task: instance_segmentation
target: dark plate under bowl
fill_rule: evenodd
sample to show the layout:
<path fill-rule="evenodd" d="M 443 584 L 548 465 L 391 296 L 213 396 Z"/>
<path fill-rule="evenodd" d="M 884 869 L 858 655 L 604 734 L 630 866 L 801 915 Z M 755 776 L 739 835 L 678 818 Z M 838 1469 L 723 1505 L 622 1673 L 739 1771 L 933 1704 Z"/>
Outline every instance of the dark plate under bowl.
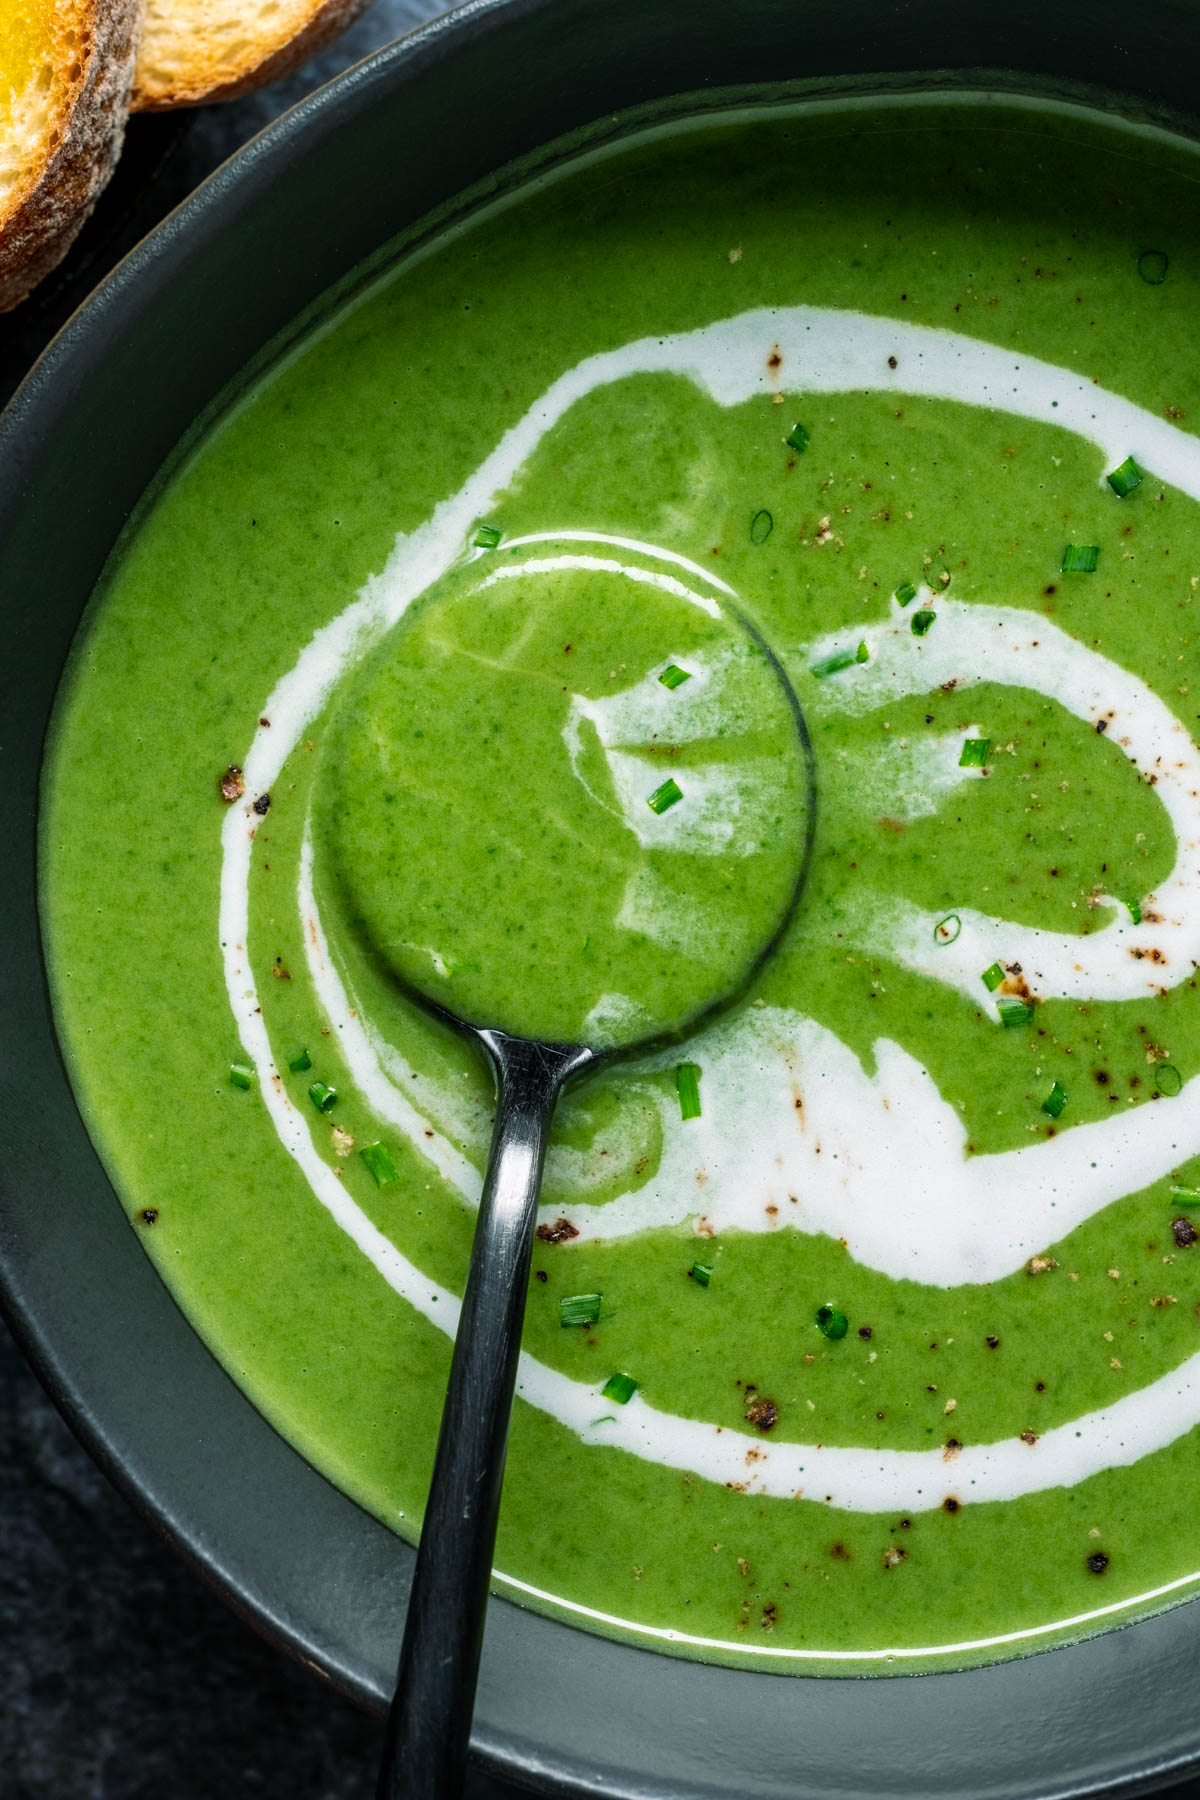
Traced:
<path fill-rule="evenodd" d="M 894 0 L 478 0 L 335 80 L 241 152 L 125 261 L 61 333 L 0 421 L 0 827 L 5 915 L 0 951 L 0 1271 L 6 1315 L 53 1397 L 110 1475 L 268 1636 L 370 1706 L 381 1706 L 390 1683 L 414 1553 L 315 1472 L 261 1419 L 187 1325 L 130 1231 L 82 1126 L 60 1060 L 47 1000 L 36 914 L 35 835 L 38 772 L 52 698 L 82 609 L 122 525 L 173 446 L 234 376 L 322 292 L 413 222 L 539 145 L 625 110 L 748 84 L 971 87 L 1057 95 L 1127 111 L 1199 137 L 1200 3 L 1179 0 Z M 490 1611 L 474 1739 L 483 1762 L 539 1790 L 610 1796 L 871 1796 L 1049 1797 L 1142 1792 L 1200 1762 L 1200 1606 L 1196 1602 L 1081 1644 L 989 1669 L 869 1681 L 780 1677 L 676 1661 L 575 1631 L 497 1600 Z"/>

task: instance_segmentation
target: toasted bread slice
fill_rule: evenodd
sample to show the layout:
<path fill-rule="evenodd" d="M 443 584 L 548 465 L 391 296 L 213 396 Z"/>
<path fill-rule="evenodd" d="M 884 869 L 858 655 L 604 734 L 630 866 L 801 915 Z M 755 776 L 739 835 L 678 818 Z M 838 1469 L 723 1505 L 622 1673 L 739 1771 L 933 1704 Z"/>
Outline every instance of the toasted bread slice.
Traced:
<path fill-rule="evenodd" d="M 142 0 L 0 0 L 0 312 L 15 306 L 62 258 L 92 209 L 119 156 L 127 114 Z"/>
<path fill-rule="evenodd" d="M 315 54 L 364 10 L 371 0 L 147 0 L 145 22 L 137 60 L 132 103 L 134 110 L 159 110 L 233 98 L 274 81 Z"/>

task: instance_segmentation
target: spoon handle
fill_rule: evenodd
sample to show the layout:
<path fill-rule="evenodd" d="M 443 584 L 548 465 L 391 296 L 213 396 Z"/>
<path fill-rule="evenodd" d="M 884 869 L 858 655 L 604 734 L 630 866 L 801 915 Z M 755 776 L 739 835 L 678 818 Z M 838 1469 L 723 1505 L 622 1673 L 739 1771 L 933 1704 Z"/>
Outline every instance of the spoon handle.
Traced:
<path fill-rule="evenodd" d="M 494 1065 L 498 1090 L 496 1119 L 421 1536 L 380 1774 L 378 1800 L 455 1800 L 463 1788 L 539 1192 L 549 1127 L 563 1084 L 591 1055 L 582 1049 L 537 1045 L 496 1032 L 482 1032 Z"/>

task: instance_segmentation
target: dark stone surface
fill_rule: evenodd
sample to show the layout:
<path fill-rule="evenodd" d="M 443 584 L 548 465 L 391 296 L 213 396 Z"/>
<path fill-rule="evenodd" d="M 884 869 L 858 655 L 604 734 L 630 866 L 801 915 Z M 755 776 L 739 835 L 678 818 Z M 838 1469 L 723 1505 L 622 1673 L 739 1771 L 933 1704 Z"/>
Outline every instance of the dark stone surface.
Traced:
<path fill-rule="evenodd" d="M 74 1440 L 0 1325 L 0 1800 L 305 1800 L 371 1800 L 382 1727 L 254 1635 L 129 1508 Z M 379 0 L 372 11 L 314 63 L 268 92 L 227 106 L 132 120 L 119 172 L 65 263 L 22 307 L 0 319 L 0 402 L 6 400 L 48 340 L 114 262 L 237 147 L 314 86 L 442 9 L 437 0 Z M 478 1777 L 469 1800 L 518 1800 L 516 1795 Z M 1200 1782 L 1173 1790 L 1178 1800 L 1200 1800 Z"/>
<path fill-rule="evenodd" d="M 0 1796 L 7 1800 L 229 1800 L 371 1800 L 383 1727 L 259 1638 L 135 1515 L 79 1446 L 0 1326 Z M 478 1777 L 469 1800 L 516 1800 L 516 1795 Z"/>

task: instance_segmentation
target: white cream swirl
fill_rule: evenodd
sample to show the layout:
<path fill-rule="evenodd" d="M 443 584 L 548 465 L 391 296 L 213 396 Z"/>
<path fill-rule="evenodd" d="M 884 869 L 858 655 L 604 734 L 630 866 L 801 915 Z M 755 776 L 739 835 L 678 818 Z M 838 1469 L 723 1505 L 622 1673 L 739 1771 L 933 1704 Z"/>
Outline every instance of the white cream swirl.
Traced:
<path fill-rule="evenodd" d="M 1142 1108 L 1002 1157 L 964 1159 L 960 1127 L 923 1070 L 896 1045 L 877 1044 L 875 1077 L 807 1020 L 752 1016 L 724 1043 L 760 1107 L 788 1083 L 790 1170 L 765 1139 L 758 1184 L 713 1179 L 721 1157 L 754 1141 L 732 1075 L 726 1101 L 706 1109 L 706 1141 L 688 1140 L 710 1162 L 706 1199 L 713 1222 L 746 1224 L 730 1191 L 746 1186 L 757 1214 L 777 1187 L 802 1227 L 850 1235 L 853 1253 L 889 1273 L 932 1281 L 991 1280 L 1051 1237 L 1200 1148 L 1193 1083 L 1173 1107 Z M 386 567 L 348 608 L 315 636 L 263 706 L 273 728 L 258 734 L 243 760 L 250 793 L 266 791 L 345 669 L 457 556 L 469 530 L 565 411 L 596 387 L 644 371 L 687 375 L 723 406 L 771 388 L 764 351 L 779 346 L 791 390 L 895 389 L 1011 412 L 1077 432 L 1100 448 L 1097 476 L 1132 452 L 1143 467 L 1200 500 L 1200 447 L 1191 436 L 1070 371 L 971 338 L 857 313 L 801 307 L 750 312 L 689 333 L 639 341 L 584 360 L 553 384 L 454 497 L 438 504 L 427 524 L 398 540 Z M 1118 1403 L 1043 1433 L 1033 1448 L 1019 1440 L 969 1446 L 948 1478 L 940 1450 L 894 1452 L 763 1440 L 661 1412 L 638 1397 L 604 1424 L 598 1392 L 523 1355 L 519 1392 L 583 1438 L 760 1494 L 800 1494 L 856 1511 L 937 1506 L 949 1488 L 975 1499 L 1007 1499 L 1072 1482 L 1151 1453 L 1200 1421 L 1200 1356 Z M 1130 677 L 1030 614 L 960 606 L 916 660 L 895 621 L 871 628 L 866 680 L 841 686 L 849 704 L 928 683 L 939 659 L 952 658 L 958 679 L 1004 679 L 992 665 L 998 645 L 1031 652 L 1033 630 L 1054 654 L 1022 656 L 1020 681 L 1038 687 L 1037 669 L 1054 670 L 1055 692 L 1082 718 L 1111 708 L 1169 809 L 1181 846 L 1152 942 L 1183 941 L 1200 915 L 1200 872 L 1196 868 L 1195 749 L 1161 702 Z M 318 1198 L 396 1293 L 446 1333 L 456 1329 L 458 1301 L 425 1278 L 367 1219 L 319 1153 L 274 1064 L 249 960 L 248 882 L 255 815 L 234 807 L 223 822 L 220 935 L 229 999 L 275 1130 Z M 1128 949 L 1141 941 L 1117 921 L 1087 940 L 1039 933 L 1031 960 L 1048 992 L 1069 992 L 1081 952 L 1097 958 L 1086 979 L 1112 993 L 1146 989 Z M 594 1208 L 582 1228 L 596 1236 L 694 1214 L 680 1209 L 681 1172 L 668 1144 L 656 1192 Z M 369 1101 L 410 1135 L 414 1115 L 398 1106 L 366 1032 L 341 1038 Z M 302 870 L 301 900 L 314 976 L 332 1015 L 352 1010 L 339 993 Z M 421 1122 L 418 1145 L 468 1198 L 477 1192 L 478 1172 Z M 891 953 L 921 968 L 914 936 L 930 922 L 898 913 L 882 924 Z M 896 1181 L 919 1125 L 925 1178 L 897 1204 Z M 806 1130 L 823 1133 L 821 1171 L 805 1163 L 793 1084 L 802 1080 Z M 862 1227 L 880 1157 L 889 1169 L 888 1202 Z M 842 1057 L 844 1082 L 821 1087 L 821 1060 Z M 939 948 L 931 972 L 960 981 L 958 961 Z M 980 915 L 963 918 L 979 945 L 997 923 Z M 997 1228 L 995 1183 L 1004 1184 L 1007 1219 Z"/>

